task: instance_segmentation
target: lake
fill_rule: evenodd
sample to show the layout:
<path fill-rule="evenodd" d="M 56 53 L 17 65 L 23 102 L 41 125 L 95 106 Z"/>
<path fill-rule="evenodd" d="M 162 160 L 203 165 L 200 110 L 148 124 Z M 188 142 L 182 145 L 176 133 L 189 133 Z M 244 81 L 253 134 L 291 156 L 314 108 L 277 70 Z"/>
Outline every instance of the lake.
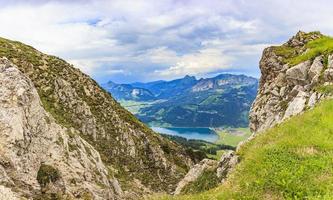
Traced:
<path fill-rule="evenodd" d="M 211 128 L 196 128 L 188 127 L 190 128 L 184 127 L 167 127 L 169 128 L 161 127 L 151 127 L 154 131 L 160 133 L 169 135 L 173 135 L 183 137 L 189 139 L 193 139 L 204 140 L 210 142 L 215 142 L 220 137 L 214 132 L 216 131 L 209 129 Z"/>

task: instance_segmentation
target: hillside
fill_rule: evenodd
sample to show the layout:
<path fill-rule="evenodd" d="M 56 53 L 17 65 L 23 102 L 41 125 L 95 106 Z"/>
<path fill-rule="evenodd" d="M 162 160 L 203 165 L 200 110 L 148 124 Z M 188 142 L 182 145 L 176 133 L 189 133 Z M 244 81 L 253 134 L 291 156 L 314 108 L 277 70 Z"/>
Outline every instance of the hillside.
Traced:
<path fill-rule="evenodd" d="M 115 84 L 111 82 L 102 85 L 106 90 L 115 95 L 116 99 L 125 107 L 136 115 L 142 121 L 153 126 L 199 127 L 218 127 L 222 126 L 243 127 L 247 126 L 248 122 L 248 112 L 256 94 L 258 83 L 256 79 L 242 75 L 222 74 L 212 78 L 198 79 L 192 76 L 186 76 L 183 78 L 170 81 L 160 81 L 145 83 L 121 84 Z"/>
<path fill-rule="evenodd" d="M 2 85 L 1 96 L 6 91 L 14 103 L 6 104 L 8 99 L 1 101 L 0 126 L 1 136 L 7 138 L 4 127 L 8 127 L 17 137 L 1 140 L 1 156 L 15 146 L 17 155 L 9 154 L 0 157 L 1 176 L 8 178 L 0 183 L 3 190 L 3 185 L 12 189 L 21 197 L 29 198 L 34 195 L 44 194 L 49 191 L 51 195 L 68 196 L 72 198 L 83 198 L 83 191 L 88 199 L 106 199 L 100 194 L 109 195 L 108 199 L 121 198 L 136 198 L 141 195 L 153 192 L 172 192 L 175 188 L 177 183 L 185 174 L 192 164 L 192 160 L 188 157 L 184 149 L 178 145 L 156 134 L 119 105 L 107 92 L 100 88 L 96 82 L 63 60 L 56 57 L 44 54 L 31 47 L 18 42 L 0 38 L 0 58 L 5 57 L 10 60 L 3 58 L 1 69 L 1 81 L 6 81 Z M 88 165 L 90 151 L 94 152 L 91 159 L 97 160 L 98 169 L 93 165 Z M 15 159 L 24 159 L 26 164 L 23 168 L 16 165 Z M 64 152 L 59 159 L 51 159 L 54 152 Z M 78 165 L 73 159 L 84 160 L 82 171 Z M 57 143 L 55 134 L 59 132 L 63 136 Z M 41 190 L 50 183 L 54 183 L 50 190 Z M 17 110 L 16 115 L 11 114 L 10 105 Z M 113 188 L 117 194 L 102 192 Z M 22 169 L 24 173 L 31 172 L 31 176 L 20 175 Z M 37 156 L 41 153 L 46 153 L 50 150 L 49 156 Z M 50 117 L 45 121 L 43 115 Z M 33 97 L 33 104 L 28 101 Z M 57 168 L 58 164 L 66 167 Z M 46 114 L 38 115 L 37 111 Z M 40 179 L 37 183 L 37 173 Z M 69 188 L 75 187 L 74 192 Z M 22 88 L 19 84 L 26 84 Z M 68 167 L 75 171 L 68 171 Z M 60 179 L 62 184 L 57 184 Z M 41 145 L 40 150 L 37 144 Z M 53 150 L 53 146 L 58 147 Z M 30 103 L 33 107 L 29 107 Z M 55 131 L 59 129 L 63 131 Z"/>
<path fill-rule="evenodd" d="M 225 183 L 214 189 L 199 194 L 171 197 L 169 196 L 153 198 L 156 199 L 199 200 L 230 199 L 332 199 L 333 181 L 333 162 L 332 158 L 333 154 L 333 127 L 332 123 L 333 117 L 333 101 L 330 100 L 322 103 L 312 110 L 308 111 L 300 116 L 296 116 L 289 120 L 259 135 L 254 139 L 244 145 L 238 153 L 240 157 L 241 161 L 229 178 Z"/>
<path fill-rule="evenodd" d="M 182 185 L 181 195 L 173 197 L 167 196 L 159 196 L 152 199 L 285 199 L 332 199 L 333 163 L 332 159 L 333 139 L 333 126 L 331 122 L 333 118 L 333 76 L 332 72 L 333 66 L 333 39 L 318 32 L 307 33 L 299 32 L 286 43 L 280 46 L 269 47 L 264 50 L 262 58 L 260 62 L 261 76 L 258 94 L 250 112 L 250 126 L 254 132 L 252 137 L 246 142 L 238 146 L 234 156 L 225 154 L 212 170 L 204 163 L 196 164 L 194 168 L 201 169 L 200 173 L 193 173 L 193 167 L 182 181 L 191 180 Z M 238 159 L 238 164 L 224 174 L 224 179 L 219 178 L 219 169 L 230 169 L 232 158 Z"/>

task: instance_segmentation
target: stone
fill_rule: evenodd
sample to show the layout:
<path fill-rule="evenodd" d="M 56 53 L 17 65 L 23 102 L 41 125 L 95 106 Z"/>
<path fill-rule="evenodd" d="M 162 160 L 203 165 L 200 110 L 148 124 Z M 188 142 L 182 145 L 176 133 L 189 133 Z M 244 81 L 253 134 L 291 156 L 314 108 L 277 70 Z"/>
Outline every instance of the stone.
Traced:
<path fill-rule="evenodd" d="M 217 166 L 218 166 L 218 162 L 214 160 L 208 159 L 203 159 L 201 162 L 193 166 L 186 175 L 178 184 L 174 193 L 176 195 L 180 194 L 184 187 L 190 183 L 195 181 L 196 180 L 207 170 L 216 170 Z"/>
<path fill-rule="evenodd" d="M 260 85 L 257 96 L 252 105 L 249 115 L 249 126 L 254 135 L 258 133 L 266 130 L 282 122 L 289 117 L 304 111 L 306 106 L 312 106 L 327 96 L 317 93 L 315 97 L 314 93 L 318 84 L 322 84 L 322 81 L 333 83 L 333 55 L 328 56 L 328 67 L 324 72 L 324 56 L 320 55 L 315 58 L 313 62 L 310 60 L 305 61 L 292 67 L 288 62 L 289 57 L 287 58 L 283 55 L 279 56 L 274 47 L 269 47 L 264 50 L 259 66 L 261 71 Z M 299 56 L 309 50 L 305 44 L 310 41 L 324 36 L 318 32 L 305 33 L 300 31 L 287 42 L 280 47 L 285 47 L 294 49 Z M 279 92 L 278 102 L 276 102 L 276 95 L 275 90 Z"/>
<path fill-rule="evenodd" d="M 195 181 L 206 171 L 215 171 L 217 176 L 222 183 L 228 176 L 232 171 L 238 163 L 239 161 L 238 157 L 234 151 L 229 150 L 224 153 L 221 157 L 219 161 L 217 161 L 209 159 L 204 159 L 199 163 L 193 166 L 186 175 L 178 184 L 176 189 L 174 193 L 176 195 L 181 194 L 182 190 L 190 183 Z"/>
<path fill-rule="evenodd" d="M 329 68 L 325 70 L 323 74 L 324 81 L 329 82 L 333 82 L 333 68 Z"/>
<path fill-rule="evenodd" d="M 110 183 L 108 178 L 113 176 L 108 173 L 108 169 L 101 160 L 99 153 L 87 142 L 76 134 L 72 134 L 70 130 L 56 123 L 55 119 L 45 111 L 42 104 L 36 89 L 30 79 L 18 70 L 16 66 L 6 59 L 0 59 L 0 150 L 0 177 L 2 181 L 0 187 L 0 194 L 10 196 L 8 199 L 15 199 L 15 195 L 20 199 L 26 197 L 30 198 L 33 196 L 42 192 L 50 195 L 55 193 L 65 195 L 72 199 L 76 199 L 85 192 L 90 195 L 95 199 L 120 199 L 120 196 L 115 192 L 115 188 Z M 51 173 L 44 169 L 47 169 L 52 169 L 57 175 L 57 179 L 49 182 L 46 184 L 38 178 L 39 171 L 43 174 Z M 1 185 L 12 185 L 11 190 L 16 192 L 14 195 L 11 191 Z"/>
<path fill-rule="evenodd" d="M 308 104 L 306 104 L 310 107 L 314 107 L 317 102 L 317 93 L 315 92 L 313 93 L 312 93 L 308 101 Z"/>
<path fill-rule="evenodd" d="M 306 61 L 304 62 L 292 67 L 286 71 L 286 76 L 287 82 L 291 85 L 305 85 L 309 83 L 310 82 L 308 78 L 308 71 L 311 65 L 311 63 L 310 61 Z"/>
<path fill-rule="evenodd" d="M 300 113 L 304 110 L 306 104 L 307 98 L 307 93 L 303 92 L 304 91 L 299 91 L 299 93 L 297 95 L 291 102 L 287 108 L 283 119 L 286 119 L 292 116 L 296 115 Z"/>
<path fill-rule="evenodd" d="M 0 186 L 0 199 L 3 200 L 26 200 L 26 198 L 24 197 L 20 197 L 17 193 L 13 192 L 10 188 L 5 187 L 1 185 Z"/>
<path fill-rule="evenodd" d="M 311 81 L 312 83 L 312 81 L 315 76 L 319 77 L 320 74 L 323 68 L 324 68 L 323 63 L 323 56 L 319 56 L 315 58 L 310 68 L 308 73 L 309 77 L 309 78 Z"/>
<path fill-rule="evenodd" d="M 222 182 L 226 179 L 228 175 L 235 167 L 238 163 L 239 161 L 238 157 L 235 153 L 234 151 L 226 151 L 222 156 L 219 162 L 217 170 L 217 177 L 221 179 L 221 183 Z"/>
<path fill-rule="evenodd" d="M 328 63 L 327 68 L 329 69 L 333 69 L 333 54 L 332 54 L 328 56 Z"/>

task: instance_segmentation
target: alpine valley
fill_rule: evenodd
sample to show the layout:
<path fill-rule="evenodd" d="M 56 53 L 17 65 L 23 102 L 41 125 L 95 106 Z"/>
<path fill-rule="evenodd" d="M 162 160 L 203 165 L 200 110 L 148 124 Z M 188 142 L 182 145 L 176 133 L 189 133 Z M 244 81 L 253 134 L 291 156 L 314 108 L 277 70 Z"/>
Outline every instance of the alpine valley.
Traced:
<path fill-rule="evenodd" d="M 215 77 L 198 79 L 190 76 L 175 80 L 144 83 L 120 84 L 109 82 L 103 85 L 104 89 L 94 80 L 73 65 L 58 57 L 46 54 L 21 42 L 0 38 L 0 200 L 220 200 L 271 200 L 294 199 L 333 200 L 333 38 L 318 32 L 299 32 L 283 44 L 264 48 L 259 65 L 261 73 L 259 85 L 257 79 L 241 75 L 222 74 Z M 194 127 L 214 132 L 219 135 L 214 142 L 191 140 L 172 135 L 163 135 L 153 131 L 148 125 L 169 126 L 176 128 Z M 89 22 L 100 29 L 104 22 Z M 164 24 L 170 20 L 159 20 L 157 24 Z M 96 41 L 95 45 L 105 42 Z"/>
<path fill-rule="evenodd" d="M 257 79 L 243 75 L 221 74 L 212 78 L 205 78 L 197 79 L 193 76 L 185 76 L 184 78 L 168 81 L 158 81 L 145 83 L 117 84 L 111 81 L 101 85 L 104 89 L 110 92 L 112 96 L 116 98 L 118 102 L 138 117 L 142 121 L 152 126 L 175 127 L 244 127 L 248 126 L 248 114 L 252 103 L 256 95 L 258 84 Z"/>

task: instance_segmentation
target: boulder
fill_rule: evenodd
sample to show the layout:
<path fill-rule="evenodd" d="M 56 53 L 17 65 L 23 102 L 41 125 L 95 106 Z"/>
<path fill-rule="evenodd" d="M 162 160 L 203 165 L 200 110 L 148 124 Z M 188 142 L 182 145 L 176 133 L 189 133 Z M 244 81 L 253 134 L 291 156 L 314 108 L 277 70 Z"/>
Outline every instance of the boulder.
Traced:
<path fill-rule="evenodd" d="M 304 110 L 306 104 L 307 98 L 307 93 L 302 91 L 299 91 L 299 93 L 297 95 L 291 102 L 287 108 L 283 119 L 286 119 L 292 116 L 296 115 L 300 113 Z"/>
<path fill-rule="evenodd" d="M 317 102 L 317 93 L 315 92 L 313 93 L 312 93 L 308 101 L 308 106 L 310 107 L 314 107 Z"/>
<path fill-rule="evenodd" d="M 313 80 L 315 76 L 319 76 L 323 68 L 324 68 L 323 63 L 323 56 L 319 56 L 315 58 L 308 72 L 309 78 L 311 80 Z"/>
<path fill-rule="evenodd" d="M 229 174 L 235 167 L 238 163 L 239 161 L 238 156 L 234 153 L 236 152 L 229 150 L 231 151 L 226 151 L 222 156 L 220 160 L 221 161 L 217 161 L 209 159 L 204 159 L 199 163 L 193 166 L 186 175 L 178 184 L 176 189 L 174 193 L 176 195 L 181 194 L 182 191 L 186 186 L 192 182 L 194 182 L 199 178 L 200 178 L 203 173 L 207 171 L 212 171 L 216 172 L 217 179 L 218 177 L 221 182 L 222 182 L 226 179 Z"/>
<path fill-rule="evenodd" d="M 227 151 L 227 152 L 223 154 L 219 162 L 217 170 L 217 177 L 221 179 L 221 182 L 223 182 L 228 175 L 234 168 L 238 163 L 239 161 L 238 157 L 235 153 L 234 151 Z"/>
<path fill-rule="evenodd" d="M 329 68 L 325 70 L 323 74 L 324 81 L 327 82 L 332 82 L 333 80 L 333 68 Z"/>
<path fill-rule="evenodd" d="M 304 62 L 292 67 L 286 71 L 286 76 L 287 82 L 291 85 L 305 85 L 309 83 L 308 76 L 308 71 L 311 65 L 311 63 L 310 61 L 306 61 Z"/>
<path fill-rule="evenodd" d="M 208 159 L 203 159 L 201 162 L 193 166 L 186 175 L 178 184 L 174 193 L 175 195 L 180 194 L 185 187 L 186 186 L 190 183 L 195 181 L 207 170 L 215 170 L 217 167 L 218 166 L 218 162 L 214 160 Z"/>

